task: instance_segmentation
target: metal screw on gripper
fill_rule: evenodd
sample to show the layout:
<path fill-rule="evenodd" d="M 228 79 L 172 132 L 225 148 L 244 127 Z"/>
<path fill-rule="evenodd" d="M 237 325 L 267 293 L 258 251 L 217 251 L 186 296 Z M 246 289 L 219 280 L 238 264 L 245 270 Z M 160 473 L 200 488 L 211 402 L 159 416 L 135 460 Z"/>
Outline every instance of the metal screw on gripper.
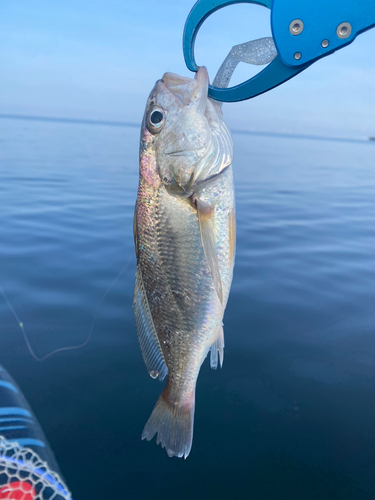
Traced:
<path fill-rule="evenodd" d="M 344 22 L 338 25 L 336 32 L 337 36 L 341 39 L 345 39 L 349 37 L 352 31 L 352 28 L 351 24 L 347 22 Z"/>
<path fill-rule="evenodd" d="M 295 36 L 301 34 L 304 28 L 304 24 L 303 21 L 299 19 L 295 19 L 290 23 L 289 28 L 290 33 Z"/>

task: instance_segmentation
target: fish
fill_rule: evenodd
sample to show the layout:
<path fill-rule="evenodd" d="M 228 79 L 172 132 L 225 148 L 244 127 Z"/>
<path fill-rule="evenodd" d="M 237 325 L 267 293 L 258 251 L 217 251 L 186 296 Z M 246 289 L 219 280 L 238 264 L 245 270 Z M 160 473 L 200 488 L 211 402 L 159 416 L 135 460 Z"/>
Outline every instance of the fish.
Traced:
<path fill-rule="evenodd" d="M 231 135 L 224 121 L 220 105 L 208 97 L 209 78 L 206 67 L 201 66 L 193 79 L 166 72 L 156 83 L 148 98 L 141 128 L 139 182 L 134 219 L 134 235 L 137 264 L 133 306 L 138 337 L 144 362 L 151 378 L 162 380 L 167 377 L 165 386 L 143 430 L 142 439 L 150 440 L 157 434 L 157 441 L 170 457 L 188 457 L 192 447 L 195 402 L 195 388 L 201 365 L 210 352 L 210 366 L 215 369 L 223 364 L 224 348 L 223 317 L 232 281 L 235 252 L 235 208 L 232 167 L 233 147 Z"/>

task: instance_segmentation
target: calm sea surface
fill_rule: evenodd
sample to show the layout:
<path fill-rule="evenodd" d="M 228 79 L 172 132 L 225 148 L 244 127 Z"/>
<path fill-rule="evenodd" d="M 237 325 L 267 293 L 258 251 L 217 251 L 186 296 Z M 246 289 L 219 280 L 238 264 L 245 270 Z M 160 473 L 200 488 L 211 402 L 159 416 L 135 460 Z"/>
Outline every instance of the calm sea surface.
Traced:
<path fill-rule="evenodd" d="M 147 376 L 138 345 L 132 310 L 132 298 L 135 269 L 132 229 L 133 210 L 138 180 L 138 128 L 54 123 L 2 119 L 0 123 L 0 283 L 24 325 L 34 350 L 40 357 L 57 348 L 84 343 L 96 318 L 90 343 L 81 349 L 61 352 L 40 363 L 31 358 L 15 318 L 0 295 L 1 341 L 0 360 L 19 384 L 42 425 L 75 500 L 139 499 L 368 500 L 375 498 L 375 143 L 317 140 L 288 137 L 234 134 L 238 239 L 233 287 L 225 316 L 225 360 L 223 369 L 213 372 L 205 361 L 198 381 L 193 449 L 187 460 L 170 459 L 160 447 L 139 438 L 163 385 Z"/>

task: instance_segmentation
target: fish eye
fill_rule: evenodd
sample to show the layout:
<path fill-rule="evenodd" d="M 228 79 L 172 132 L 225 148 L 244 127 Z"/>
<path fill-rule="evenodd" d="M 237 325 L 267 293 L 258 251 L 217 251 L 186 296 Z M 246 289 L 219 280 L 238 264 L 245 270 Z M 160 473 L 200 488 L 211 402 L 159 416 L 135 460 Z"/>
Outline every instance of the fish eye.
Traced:
<path fill-rule="evenodd" d="M 152 112 L 150 116 L 150 122 L 154 125 L 156 125 L 160 123 L 163 119 L 163 114 L 158 110 L 156 110 Z"/>
<path fill-rule="evenodd" d="M 155 133 L 156 133 L 160 132 L 164 125 L 165 121 L 165 113 L 163 109 L 157 106 L 156 106 L 152 108 L 151 108 L 148 114 L 147 123 L 148 129 L 149 127 L 150 132 Z"/>

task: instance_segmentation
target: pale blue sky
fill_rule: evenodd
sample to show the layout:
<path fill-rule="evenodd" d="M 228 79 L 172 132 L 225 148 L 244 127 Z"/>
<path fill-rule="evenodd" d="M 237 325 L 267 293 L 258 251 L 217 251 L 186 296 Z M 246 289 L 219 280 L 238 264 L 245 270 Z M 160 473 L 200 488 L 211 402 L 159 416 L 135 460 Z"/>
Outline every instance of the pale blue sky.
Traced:
<path fill-rule="evenodd" d="M 147 97 L 154 83 L 166 71 L 187 75 L 191 75 L 185 66 L 182 53 L 182 33 L 185 21 L 194 1 L 186 0 L 133 1 L 125 0 L 63 0 L 2 0 L 0 8 L 0 113 L 7 113 L 99 119 L 140 122 Z M 278 88 L 250 101 L 224 105 L 224 112 L 231 128 L 334 136 L 365 137 L 375 134 L 375 29 L 359 36 L 352 45 L 317 63 L 297 77 Z M 196 48 L 197 63 L 208 67 L 211 78 L 232 46 L 252 39 L 270 35 L 269 10 L 262 7 L 242 4 L 222 9 L 207 20 L 198 37 Z M 235 83 L 251 74 L 252 67 L 244 65 L 235 76 Z"/>

